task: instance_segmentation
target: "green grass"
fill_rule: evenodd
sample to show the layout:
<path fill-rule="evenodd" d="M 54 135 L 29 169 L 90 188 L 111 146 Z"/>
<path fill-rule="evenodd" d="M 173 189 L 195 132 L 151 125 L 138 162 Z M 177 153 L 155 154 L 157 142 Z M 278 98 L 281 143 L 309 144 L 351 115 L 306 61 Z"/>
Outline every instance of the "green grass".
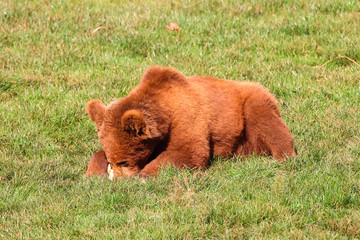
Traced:
<path fill-rule="evenodd" d="M 76 238 L 103 239 L 168 239 L 311 238 L 344 239 L 360 237 L 360 67 L 349 60 L 340 58 L 329 62 L 323 67 L 314 68 L 339 55 L 348 57 L 360 64 L 360 2 L 351 0 L 317 1 L 298 0 L 192 1 L 94 1 L 23 1 L 5 0 L 0 3 L 0 239 L 72 239 Z M 205 171 L 181 171 L 166 169 L 156 178 L 143 183 L 138 179 L 127 179 L 113 182 L 99 178 L 84 179 L 83 175 L 92 154 L 101 148 L 92 122 L 88 119 L 85 109 L 86 101 L 100 98 L 107 104 L 119 97 L 127 95 L 137 83 L 148 66 L 156 64 L 173 67 L 188 75 L 207 75 L 228 79 L 258 81 L 271 90 L 277 97 L 283 118 L 292 131 L 299 154 L 296 158 L 280 164 L 271 158 L 252 157 L 248 158 L 216 159 L 212 167 Z M 167 32 L 164 26 L 174 21 L 182 28 L 179 32 Z M 92 33 L 99 26 L 105 27 Z"/>

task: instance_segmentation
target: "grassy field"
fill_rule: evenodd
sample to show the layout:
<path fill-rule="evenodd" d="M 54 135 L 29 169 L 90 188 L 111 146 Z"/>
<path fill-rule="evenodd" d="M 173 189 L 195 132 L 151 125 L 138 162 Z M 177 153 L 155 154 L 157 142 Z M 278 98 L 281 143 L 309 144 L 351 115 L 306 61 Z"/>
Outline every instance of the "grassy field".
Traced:
<path fill-rule="evenodd" d="M 360 2 L 351 0 L 311 0 L 177 1 L 103 1 L 89 0 L 29 1 L 1 0 L 0 8 L 0 239 L 161 239 L 318 238 L 337 239 L 360 238 Z M 166 169 L 156 178 L 143 183 L 138 179 L 130 179 L 113 182 L 99 178 L 84 179 L 83 175 L 92 154 L 101 148 L 93 123 L 89 120 L 85 111 L 86 101 L 99 98 L 108 104 L 116 98 L 127 95 L 138 82 L 148 66 L 156 64 L 173 67 L 188 75 L 209 75 L 213 77 L 261 82 L 277 97 L 283 118 L 292 131 L 299 154 L 296 158 L 281 164 L 271 158 L 258 157 L 225 159 L 217 159 L 207 171 L 197 171 Z M 182 28 L 177 33 L 164 28 L 171 22 L 175 22 Z"/>

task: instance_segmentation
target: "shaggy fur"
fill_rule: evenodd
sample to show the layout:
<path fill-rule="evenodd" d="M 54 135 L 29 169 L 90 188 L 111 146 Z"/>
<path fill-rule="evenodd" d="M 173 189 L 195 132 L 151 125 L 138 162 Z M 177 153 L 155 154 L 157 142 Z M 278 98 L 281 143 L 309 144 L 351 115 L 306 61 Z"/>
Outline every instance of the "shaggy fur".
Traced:
<path fill-rule="evenodd" d="M 114 177 L 139 175 L 143 176 L 156 175 L 160 167 L 169 165 L 192 168 L 203 169 L 209 166 L 211 158 L 218 156 L 228 157 L 234 155 L 271 155 L 280 162 L 287 157 L 295 155 L 292 136 L 288 128 L 281 119 L 275 98 L 259 84 L 248 82 L 239 82 L 209 77 L 186 77 L 179 72 L 168 68 L 152 67 L 147 70 L 138 86 L 127 96 L 117 100 L 106 106 L 99 100 L 93 100 L 87 103 L 86 109 L 90 119 L 94 121 L 97 127 L 99 140 L 114 171 Z"/>

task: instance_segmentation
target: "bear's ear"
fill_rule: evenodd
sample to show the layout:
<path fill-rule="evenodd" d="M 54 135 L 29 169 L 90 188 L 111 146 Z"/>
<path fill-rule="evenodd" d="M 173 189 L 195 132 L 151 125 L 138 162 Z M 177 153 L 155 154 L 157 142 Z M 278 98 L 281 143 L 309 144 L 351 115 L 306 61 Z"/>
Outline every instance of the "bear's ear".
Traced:
<path fill-rule="evenodd" d="M 104 104 L 99 100 L 90 100 L 86 105 L 86 110 L 88 114 L 90 119 L 95 122 L 97 129 L 98 130 L 99 130 L 102 124 L 104 118 L 105 108 L 106 110 L 106 105 Z"/>
<path fill-rule="evenodd" d="M 150 133 L 147 126 L 144 118 L 142 114 L 139 110 L 127 110 L 123 115 L 121 119 L 121 125 L 126 132 L 133 134 L 142 138 L 145 139 L 150 137 Z"/>

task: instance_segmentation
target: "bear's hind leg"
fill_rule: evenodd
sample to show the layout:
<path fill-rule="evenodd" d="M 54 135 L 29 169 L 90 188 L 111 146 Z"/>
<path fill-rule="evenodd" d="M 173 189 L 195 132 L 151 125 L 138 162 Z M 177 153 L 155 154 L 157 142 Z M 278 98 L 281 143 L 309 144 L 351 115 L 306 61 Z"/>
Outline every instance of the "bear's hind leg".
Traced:
<path fill-rule="evenodd" d="M 275 101 L 268 96 L 255 95 L 248 98 L 244 106 L 244 112 L 247 150 L 251 153 L 250 151 L 254 152 L 257 154 L 265 153 L 267 155 L 271 154 L 276 159 L 279 161 L 283 161 L 287 157 L 295 156 L 295 153 L 293 145 L 293 139 L 288 127 L 285 124 L 280 117 L 279 111 Z"/>
<path fill-rule="evenodd" d="M 257 155 L 262 155 L 266 156 L 271 155 L 271 152 L 269 148 L 261 139 L 258 135 L 252 133 L 254 133 L 253 127 L 248 125 L 245 129 L 244 132 L 244 136 L 243 136 L 238 140 L 238 144 L 239 144 L 235 152 L 236 155 L 247 156 L 254 154 Z M 249 132 L 253 134 L 246 134 L 246 132 Z M 248 129 L 248 131 L 245 130 Z"/>

